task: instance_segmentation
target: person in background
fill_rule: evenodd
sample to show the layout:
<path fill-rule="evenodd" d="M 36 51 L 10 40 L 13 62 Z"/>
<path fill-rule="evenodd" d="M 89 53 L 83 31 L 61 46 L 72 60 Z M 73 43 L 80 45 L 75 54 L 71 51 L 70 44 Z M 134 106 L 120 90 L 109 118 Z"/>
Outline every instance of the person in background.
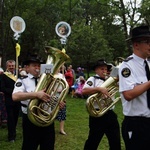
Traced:
<path fill-rule="evenodd" d="M 40 146 L 40 150 L 54 150 L 55 138 L 54 122 L 48 126 L 44 127 L 40 127 L 33 124 L 29 119 L 27 115 L 27 109 L 30 99 L 34 99 L 35 98 L 47 103 L 48 102 L 51 100 L 50 97 L 50 95 L 45 92 L 45 89 L 39 90 L 41 91 L 34 92 L 36 87 L 37 82 L 40 72 L 40 65 L 41 61 L 40 60 L 36 55 L 32 56 L 23 64 L 26 64 L 26 68 L 28 72 L 27 76 L 21 77 L 16 81 L 15 87 L 13 92 L 12 97 L 15 102 L 21 101 L 22 110 L 23 114 L 23 137 L 22 150 L 37 150 L 38 146 Z M 60 104 L 59 102 L 59 107 L 62 109 L 65 105 L 64 101 L 63 103 L 62 101 Z"/>
<path fill-rule="evenodd" d="M 3 74 L 4 72 L 4 71 L 0 66 L 0 74 Z"/>
<path fill-rule="evenodd" d="M 10 142 L 14 142 L 16 138 L 16 128 L 18 120 L 20 109 L 20 102 L 14 102 L 12 99 L 12 94 L 14 87 L 14 85 L 17 79 L 16 80 L 15 71 L 15 61 L 13 60 L 8 60 L 6 63 L 6 71 L 1 76 L 1 91 L 4 93 L 5 97 L 5 103 L 7 114 L 7 119 L 8 135 L 8 141 Z"/>
<path fill-rule="evenodd" d="M 26 66 L 24 64 L 24 66 L 20 72 L 19 71 L 20 75 L 21 76 L 26 76 L 27 74 Z"/>
<path fill-rule="evenodd" d="M 59 133 L 62 135 L 67 135 L 65 131 L 64 130 L 64 126 L 66 118 L 66 106 L 65 104 L 64 108 L 60 109 L 58 113 L 56 118 L 60 123 L 60 124 L 59 131 L 60 129 Z M 64 74 L 64 69 L 65 69 L 64 65 L 63 65 L 55 76 L 57 78 L 61 78 L 66 81 Z M 62 90 L 62 88 L 60 85 L 57 92 L 58 92 L 58 95 L 60 95 Z M 66 100 L 63 101 L 66 103 Z"/>
<path fill-rule="evenodd" d="M 76 89 L 75 90 L 74 96 L 77 97 L 82 98 L 86 97 L 82 94 L 82 90 L 84 85 L 86 81 L 83 76 L 80 76 L 78 80 L 80 80 L 76 83 L 78 84 Z"/>
<path fill-rule="evenodd" d="M 71 86 L 73 85 L 73 81 L 74 79 L 72 71 L 70 67 L 71 66 L 68 66 L 66 71 L 64 75 L 65 75 L 66 81 L 68 82 L 69 88 L 69 94 L 70 94 L 72 89 Z"/>
<path fill-rule="evenodd" d="M 22 66 L 20 64 L 18 67 L 18 71 L 21 72 L 22 70 Z"/>
<path fill-rule="evenodd" d="M 7 123 L 7 114 L 5 104 L 5 97 L 3 92 L 1 92 L 1 86 L 0 88 L 0 125 L 4 127 Z M 1 82 L 1 74 L 5 73 L 4 72 L 4 71 L 1 67 L 0 69 L 0 84 Z"/>
<path fill-rule="evenodd" d="M 108 62 L 109 68 L 108 66 L 107 77 L 105 78 L 108 78 L 110 76 L 111 72 L 115 66 L 113 64 L 109 63 Z"/>
<path fill-rule="evenodd" d="M 84 150 L 97 150 L 99 144 L 101 140 L 104 135 L 105 134 L 108 139 L 109 143 L 109 149 L 112 150 L 121 150 L 120 130 L 119 124 L 116 113 L 114 112 L 112 108 L 106 112 L 103 116 L 99 117 L 97 117 L 89 116 L 89 134 L 84 146 Z M 87 96 L 97 93 L 102 93 L 105 98 L 109 97 L 110 96 L 107 89 L 104 87 L 100 87 L 104 82 L 105 81 L 105 77 L 107 73 L 107 69 L 109 68 L 109 65 L 102 59 L 96 62 L 94 66 L 95 76 L 91 76 L 90 79 L 89 77 L 83 87 L 82 93 L 85 95 L 89 95 Z M 95 102 L 94 107 L 94 109 L 100 110 L 97 104 Z"/>
<path fill-rule="evenodd" d="M 150 57 L 150 27 L 146 25 L 142 25 L 137 27 L 136 27 L 131 30 L 130 38 L 127 40 L 131 42 L 132 46 L 133 52 L 134 53 L 127 58 L 126 58 L 119 68 L 119 90 L 121 97 L 123 109 L 124 118 L 122 124 L 122 136 L 125 143 L 126 150 L 149 150 L 150 148 L 150 140 L 149 142 L 150 136 L 150 89 L 150 80 L 149 76 L 150 74 L 148 65 L 149 65 L 147 58 Z"/>
<path fill-rule="evenodd" d="M 76 79 L 80 77 L 81 76 L 83 76 L 85 79 L 85 75 L 83 71 L 85 69 L 83 68 L 79 67 L 77 68 Z"/>
<path fill-rule="evenodd" d="M 73 65 L 69 65 L 70 69 L 72 70 L 73 78 L 74 79 L 73 82 L 75 82 L 76 76 L 75 72 L 72 66 Z"/>

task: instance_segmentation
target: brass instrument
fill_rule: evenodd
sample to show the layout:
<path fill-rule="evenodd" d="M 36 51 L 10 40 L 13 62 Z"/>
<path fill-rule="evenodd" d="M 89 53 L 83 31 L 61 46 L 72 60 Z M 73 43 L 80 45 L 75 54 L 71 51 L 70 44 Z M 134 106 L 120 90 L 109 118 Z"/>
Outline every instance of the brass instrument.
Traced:
<path fill-rule="evenodd" d="M 96 93 L 92 95 L 88 98 L 86 102 L 86 106 L 88 113 L 92 116 L 96 117 L 100 117 L 102 116 L 121 99 L 120 96 L 116 98 L 115 97 L 115 96 L 118 92 L 119 87 L 118 86 L 118 69 L 121 64 L 121 63 L 124 59 L 122 57 L 118 57 L 115 62 L 115 64 L 118 64 L 112 71 L 109 78 L 100 86 L 106 88 L 107 88 L 108 92 L 110 96 L 111 97 L 105 98 L 104 95 L 101 93 Z M 97 108 L 94 107 L 96 106 Z"/>
<path fill-rule="evenodd" d="M 35 92 L 45 89 L 46 89 L 46 94 L 47 92 L 50 96 L 50 102 L 47 102 L 47 103 L 39 99 L 34 99 L 30 100 L 28 107 L 28 117 L 32 123 L 38 126 L 44 127 L 50 125 L 54 120 L 59 110 L 59 103 L 63 101 L 65 97 L 68 92 L 69 87 L 67 82 L 64 80 L 60 78 L 55 78 L 55 74 L 57 73 L 59 68 L 67 61 L 70 61 L 70 57 L 66 54 L 64 53 L 60 50 L 56 49 L 57 48 L 47 46 L 45 48 L 48 55 L 47 61 L 46 64 L 53 64 L 53 66 L 52 73 L 43 73 L 41 76 L 37 86 L 35 90 Z M 62 89 L 61 93 L 58 93 L 58 89 L 60 85 L 62 88 Z"/>

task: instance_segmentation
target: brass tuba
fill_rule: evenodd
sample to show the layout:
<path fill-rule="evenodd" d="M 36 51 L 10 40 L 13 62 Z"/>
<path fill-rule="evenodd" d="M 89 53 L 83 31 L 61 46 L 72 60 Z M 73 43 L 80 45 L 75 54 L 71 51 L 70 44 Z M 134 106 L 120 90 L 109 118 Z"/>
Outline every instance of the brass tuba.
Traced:
<path fill-rule="evenodd" d="M 115 64 L 118 66 L 114 67 L 114 68 L 111 73 L 109 78 L 100 86 L 103 87 L 107 88 L 107 89 L 109 93 L 110 97 L 106 98 L 104 97 L 102 93 L 96 93 L 92 95 L 89 97 L 88 98 L 86 102 L 86 107 L 89 114 L 94 117 L 100 117 L 102 116 L 112 107 L 121 99 L 120 96 L 119 96 L 115 98 L 115 96 L 118 92 L 119 87 L 118 86 L 118 80 L 119 82 L 118 75 L 118 69 L 124 59 L 122 57 L 118 57 L 115 62 Z M 96 108 L 94 107 L 95 105 L 99 107 Z"/>
<path fill-rule="evenodd" d="M 68 92 L 69 87 L 67 82 L 61 78 L 56 78 L 55 75 L 58 71 L 58 70 L 65 62 L 70 61 L 70 57 L 66 54 L 64 53 L 60 50 L 56 49 L 57 48 L 47 46 L 45 48 L 48 55 L 47 61 L 46 64 L 51 64 L 53 65 L 51 73 L 44 73 L 42 74 L 35 90 L 35 92 L 45 89 L 46 89 L 46 94 L 47 92 L 50 96 L 50 102 L 47 102 L 47 103 L 39 99 L 34 99 L 30 100 L 28 107 L 28 117 L 32 123 L 38 126 L 44 127 L 50 125 L 54 120 L 59 110 L 59 103 L 64 100 L 65 97 Z M 58 93 L 58 89 L 60 85 L 62 88 L 62 89 L 61 93 Z"/>

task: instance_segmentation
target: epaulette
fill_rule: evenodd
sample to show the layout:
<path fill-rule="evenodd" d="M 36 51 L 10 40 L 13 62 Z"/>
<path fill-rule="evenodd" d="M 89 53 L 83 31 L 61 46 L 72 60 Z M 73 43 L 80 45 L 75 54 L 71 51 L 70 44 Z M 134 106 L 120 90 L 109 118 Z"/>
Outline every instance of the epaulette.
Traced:
<path fill-rule="evenodd" d="M 124 62 L 127 62 L 133 59 L 133 57 L 129 57 L 125 59 Z"/>
<path fill-rule="evenodd" d="M 24 79 L 28 77 L 29 76 L 20 76 L 19 79 L 23 80 Z"/>

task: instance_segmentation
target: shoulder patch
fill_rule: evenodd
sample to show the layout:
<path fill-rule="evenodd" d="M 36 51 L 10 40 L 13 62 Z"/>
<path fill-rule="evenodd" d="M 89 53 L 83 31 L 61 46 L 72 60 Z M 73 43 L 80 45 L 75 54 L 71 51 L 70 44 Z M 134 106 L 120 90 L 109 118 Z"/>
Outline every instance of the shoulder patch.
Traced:
<path fill-rule="evenodd" d="M 125 59 L 124 62 L 127 62 L 133 59 L 133 57 L 129 57 Z"/>
<path fill-rule="evenodd" d="M 92 87 L 93 83 L 92 81 L 88 81 L 87 83 L 90 87 L 91 85 Z"/>
<path fill-rule="evenodd" d="M 129 68 L 123 68 L 121 72 L 122 76 L 126 78 L 130 76 L 131 74 L 131 72 Z"/>
<path fill-rule="evenodd" d="M 18 82 L 14 85 L 17 87 L 18 87 L 22 86 L 22 82 Z"/>
<path fill-rule="evenodd" d="M 27 78 L 29 76 L 20 76 L 19 79 L 22 79 L 20 80 Z"/>

